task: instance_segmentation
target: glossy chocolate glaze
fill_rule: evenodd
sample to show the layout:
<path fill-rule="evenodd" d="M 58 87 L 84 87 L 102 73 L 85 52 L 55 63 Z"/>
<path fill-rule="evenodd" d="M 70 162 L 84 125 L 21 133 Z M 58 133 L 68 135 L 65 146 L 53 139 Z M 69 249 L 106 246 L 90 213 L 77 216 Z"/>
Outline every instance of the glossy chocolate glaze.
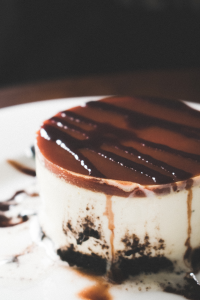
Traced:
<path fill-rule="evenodd" d="M 190 108 L 182 102 L 162 99 L 119 97 L 107 98 L 100 101 L 94 101 L 88 102 L 84 107 L 76 107 L 58 114 L 52 118 L 44 122 L 37 136 L 37 144 L 41 153 L 47 160 L 56 165 L 73 172 L 94 177 L 134 182 L 144 185 L 168 184 L 186 180 L 200 174 L 200 113 Z"/>

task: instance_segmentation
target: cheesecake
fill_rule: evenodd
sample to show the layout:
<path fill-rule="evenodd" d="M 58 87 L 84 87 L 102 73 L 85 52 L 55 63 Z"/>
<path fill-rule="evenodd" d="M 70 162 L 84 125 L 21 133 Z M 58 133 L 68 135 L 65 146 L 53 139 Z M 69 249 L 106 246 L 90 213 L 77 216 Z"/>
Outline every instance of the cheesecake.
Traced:
<path fill-rule="evenodd" d="M 182 102 L 173 100 L 144 97 L 108 97 L 97 101 L 90 101 L 83 105 L 58 113 L 50 119 L 45 120 L 37 133 L 36 142 L 36 169 L 39 182 L 42 202 L 39 217 L 41 227 L 45 235 L 53 241 L 55 248 L 61 259 L 67 261 L 71 266 L 75 265 L 86 270 L 91 270 L 98 274 L 110 274 L 113 279 L 119 272 L 125 276 L 138 274 L 142 272 L 152 272 L 156 273 L 163 270 L 173 270 L 180 271 L 188 269 L 196 273 L 200 267 L 200 113 Z"/>

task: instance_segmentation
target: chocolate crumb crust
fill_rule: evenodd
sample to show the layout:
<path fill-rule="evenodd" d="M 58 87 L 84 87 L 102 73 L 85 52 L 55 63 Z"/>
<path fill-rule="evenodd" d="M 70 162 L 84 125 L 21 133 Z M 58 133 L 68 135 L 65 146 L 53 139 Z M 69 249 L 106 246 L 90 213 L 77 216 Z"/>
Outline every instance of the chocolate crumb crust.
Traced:
<path fill-rule="evenodd" d="M 125 276 L 125 275 L 130 276 L 128 275 L 135 276 L 141 273 L 145 273 L 148 274 L 153 273 L 157 273 L 164 270 L 168 271 L 172 271 L 173 269 L 173 264 L 170 260 L 163 256 L 152 257 L 147 255 L 143 255 L 143 256 L 132 259 L 127 259 L 123 257 L 119 257 L 119 268 Z"/>
<path fill-rule="evenodd" d="M 156 256 L 151 256 L 152 252 L 151 251 L 152 247 L 149 241 L 148 235 L 146 235 L 144 239 L 144 243 L 141 243 L 138 237 L 134 234 L 131 236 L 126 235 L 122 241 L 125 246 L 125 251 L 118 251 L 117 259 L 113 264 L 112 262 L 111 268 L 107 275 L 111 280 L 118 283 L 122 280 L 126 279 L 129 275 L 133 276 L 137 275 L 141 273 L 157 273 L 162 270 L 173 271 L 173 263 L 163 255 L 161 255 L 159 250 L 161 250 L 165 248 L 163 239 L 159 239 L 157 246 L 154 246 L 154 250 L 156 250 Z M 75 246 L 72 243 L 68 249 L 59 249 L 57 253 L 58 253 L 62 260 L 67 261 L 71 266 L 75 265 L 81 268 L 94 272 L 96 274 L 105 275 L 107 270 L 106 266 L 107 262 L 106 259 L 99 256 L 93 253 L 91 255 L 83 254 L 76 250 Z M 87 237 L 87 235 L 82 232 L 77 235 L 82 238 L 81 243 L 85 242 L 89 237 L 89 233 Z M 86 231 L 90 231 L 91 236 L 93 236 L 92 228 L 88 227 L 83 230 Z M 79 239 L 77 239 L 77 245 L 81 244 L 80 243 Z M 69 222 L 70 231 L 73 231 Z M 97 238 L 99 239 L 101 233 L 99 233 Z M 102 245 L 102 249 L 108 249 Z M 139 257 L 134 256 L 138 253 Z M 87 238 L 83 239 L 85 235 Z"/>
<path fill-rule="evenodd" d="M 147 273 L 145 274 L 153 273 L 157 273 L 162 270 L 173 271 L 173 264 L 170 260 L 163 256 L 152 257 L 147 255 L 142 256 L 137 258 L 131 259 L 127 259 L 121 256 L 116 264 L 112 265 L 111 269 L 107 275 L 113 281 L 119 283 L 124 280 L 130 276 L 135 276 L 141 273 Z M 90 271 L 97 275 L 105 275 L 107 271 L 107 260 L 93 253 L 91 255 L 83 254 L 79 252 L 74 250 L 74 246 L 71 244 L 67 250 L 59 249 L 58 248 L 57 253 L 63 261 L 67 261 L 70 266 L 75 266 L 85 269 L 86 271 Z M 119 281 L 119 277 L 121 278 Z"/>
<path fill-rule="evenodd" d="M 91 255 L 83 254 L 74 250 L 74 246 L 71 244 L 69 248 L 66 250 L 57 249 L 57 253 L 63 261 L 67 261 L 71 267 L 75 265 L 86 270 L 86 271 L 90 271 L 97 275 L 104 275 L 106 272 L 106 263 L 107 265 L 106 259 L 103 258 L 93 253 Z"/>
<path fill-rule="evenodd" d="M 122 282 L 130 276 L 135 276 L 144 273 L 148 274 L 163 271 L 172 272 L 176 264 L 176 261 L 173 262 L 164 256 L 165 242 L 162 238 L 158 239 L 157 245 L 151 245 L 151 243 L 148 234 L 145 235 L 143 243 L 135 234 L 131 235 L 127 233 L 122 240 L 125 247 L 123 251 L 118 251 L 115 257 L 115 261 L 111 262 L 111 266 L 109 272 L 107 272 L 107 259 L 92 252 L 90 255 L 82 253 L 76 250 L 76 245 L 71 244 L 67 249 L 58 249 L 57 252 L 61 259 L 68 262 L 71 267 L 75 265 L 87 271 L 90 271 L 97 275 L 106 275 L 112 281 L 118 283 Z M 68 229 L 76 236 L 78 236 L 75 244 L 80 245 L 93 236 L 96 240 L 101 239 L 101 232 L 92 228 L 91 220 L 88 220 L 83 227 L 83 231 L 78 233 L 72 228 L 70 220 L 67 224 Z M 187 259 L 191 267 L 191 272 L 197 273 L 200 269 L 200 247 L 195 249 L 191 249 L 190 255 Z M 103 250 L 108 249 L 107 245 L 102 244 L 101 246 Z M 154 250 L 154 256 L 152 253 Z"/>
<path fill-rule="evenodd" d="M 190 260 L 191 258 L 191 263 L 193 272 L 196 274 L 200 271 L 200 248 L 199 248 L 192 250 L 191 256 Z"/>

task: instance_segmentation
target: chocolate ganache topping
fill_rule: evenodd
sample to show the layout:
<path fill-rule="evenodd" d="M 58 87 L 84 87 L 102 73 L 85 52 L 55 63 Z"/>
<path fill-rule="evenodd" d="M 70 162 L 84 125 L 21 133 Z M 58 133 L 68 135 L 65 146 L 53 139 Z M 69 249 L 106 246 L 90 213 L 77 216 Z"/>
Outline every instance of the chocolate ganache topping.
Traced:
<path fill-rule="evenodd" d="M 154 185 L 174 183 L 178 181 L 184 181 L 200 174 L 200 112 L 192 109 L 182 102 L 168 99 L 129 97 L 111 97 L 96 101 L 90 101 L 84 106 L 79 106 L 59 113 L 50 119 L 44 122 L 37 136 L 37 144 L 41 153 L 47 160 L 61 168 L 77 173 L 94 177 L 133 182 L 143 185 Z"/>

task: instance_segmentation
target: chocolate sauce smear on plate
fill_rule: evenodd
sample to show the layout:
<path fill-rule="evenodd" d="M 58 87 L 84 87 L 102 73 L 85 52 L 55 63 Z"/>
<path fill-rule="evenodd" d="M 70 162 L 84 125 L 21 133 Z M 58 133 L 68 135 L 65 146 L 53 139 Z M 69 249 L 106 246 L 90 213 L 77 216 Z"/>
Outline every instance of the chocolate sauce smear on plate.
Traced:
<path fill-rule="evenodd" d="M 31 194 L 26 192 L 25 190 L 20 190 L 16 192 L 15 192 L 13 196 L 6 200 L 0 202 L 0 212 L 4 212 L 9 210 L 12 205 L 17 205 L 17 201 L 16 203 L 15 198 L 19 195 L 24 193 L 25 194 L 29 196 L 30 197 L 36 197 L 40 195 L 37 193 L 31 193 Z"/>
<path fill-rule="evenodd" d="M 7 217 L 5 214 L 5 212 L 9 210 L 11 206 L 15 206 L 18 204 L 16 200 L 15 202 L 15 198 L 19 195 L 24 193 L 25 194 L 30 197 L 36 197 L 40 195 L 37 193 L 28 193 L 24 190 L 20 190 L 16 192 L 15 192 L 13 196 L 6 200 L 0 202 L 0 228 L 5 227 L 10 227 L 18 225 L 25 222 L 29 220 L 29 217 L 26 215 L 18 215 L 15 217 Z"/>
<path fill-rule="evenodd" d="M 109 284 L 96 283 L 95 285 L 88 287 L 81 291 L 78 295 L 80 299 L 87 300 L 111 300 L 114 298 L 110 295 L 109 290 Z"/>
<path fill-rule="evenodd" d="M 35 170 L 29 168 L 16 161 L 12 160 L 7 160 L 8 163 L 16 169 L 22 173 L 30 176 L 35 177 L 36 175 L 36 174 Z"/>
<path fill-rule="evenodd" d="M 109 290 L 111 286 L 103 277 L 97 276 L 93 274 L 88 272 L 88 273 L 83 272 L 81 269 L 77 270 L 76 268 L 75 273 L 82 277 L 83 277 L 93 281 L 92 282 L 90 285 L 79 292 L 78 292 L 77 296 L 81 299 L 86 300 L 113 300 L 113 298 L 110 293 Z"/>
<path fill-rule="evenodd" d="M 10 227 L 18 225 L 23 223 L 29 220 L 29 217 L 26 215 L 22 216 L 18 215 L 18 216 L 14 218 L 12 217 L 8 217 L 3 214 L 0 214 L 0 228 L 6 227 Z"/>
<path fill-rule="evenodd" d="M 190 108 L 182 102 L 162 99 L 140 98 L 133 98 L 129 97 L 119 98 L 107 98 L 100 101 L 92 101 L 87 103 L 82 107 L 76 107 L 66 111 L 59 113 L 45 122 L 38 133 L 37 142 L 39 149 L 46 159 L 58 166 L 74 172 L 95 177 L 113 179 L 134 182 L 145 185 L 166 184 L 186 180 L 200 174 L 200 113 Z"/>

